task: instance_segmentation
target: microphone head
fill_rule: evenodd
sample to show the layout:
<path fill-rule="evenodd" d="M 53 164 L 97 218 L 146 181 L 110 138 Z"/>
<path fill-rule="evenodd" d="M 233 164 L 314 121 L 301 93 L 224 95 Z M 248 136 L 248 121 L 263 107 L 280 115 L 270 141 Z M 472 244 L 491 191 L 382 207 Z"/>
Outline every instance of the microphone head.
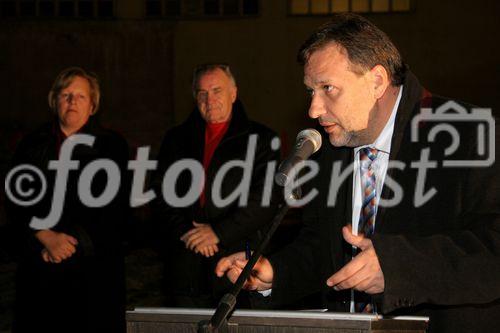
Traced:
<path fill-rule="evenodd" d="M 309 129 L 302 130 L 302 131 L 298 133 L 296 141 L 297 142 L 309 140 L 313 145 L 314 149 L 311 154 L 313 154 L 319 150 L 322 144 L 322 139 L 321 135 L 317 130 L 309 128 Z"/>
<path fill-rule="evenodd" d="M 278 170 L 275 176 L 275 181 L 279 186 L 284 186 L 292 180 L 289 174 L 293 173 L 293 169 L 302 161 L 306 160 L 313 154 L 319 150 L 322 144 L 322 138 L 320 133 L 314 129 L 307 129 L 300 132 L 297 136 L 296 142 L 293 153 L 279 165 Z"/>

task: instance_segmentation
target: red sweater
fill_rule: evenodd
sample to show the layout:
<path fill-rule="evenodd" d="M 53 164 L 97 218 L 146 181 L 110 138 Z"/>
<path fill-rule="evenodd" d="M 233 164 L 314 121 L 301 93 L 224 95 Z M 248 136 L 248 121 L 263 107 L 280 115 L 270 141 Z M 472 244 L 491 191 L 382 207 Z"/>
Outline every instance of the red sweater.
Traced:
<path fill-rule="evenodd" d="M 221 140 L 227 131 L 230 121 L 220 123 L 207 123 L 205 129 L 205 140 L 203 160 L 203 165 L 205 172 L 205 176 L 207 171 L 214 153 Z M 200 206 L 203 207 L 205 203 L 205 193 L 204 188 L 201 193 L 200 202 Z"/>

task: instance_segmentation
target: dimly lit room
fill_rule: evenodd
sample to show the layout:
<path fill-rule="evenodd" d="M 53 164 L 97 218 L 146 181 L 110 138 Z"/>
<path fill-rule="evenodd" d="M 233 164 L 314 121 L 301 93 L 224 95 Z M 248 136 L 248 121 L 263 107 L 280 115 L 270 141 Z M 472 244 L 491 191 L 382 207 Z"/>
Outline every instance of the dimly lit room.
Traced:
<path fill-rule="evenodd" d="M 68 275 L 57 276 L 69 284 L 54 295 L 78 298 L 72 293 L 71 274 L 88 274 L 71 266 L 71 259 L 88 263 L 97 252 L 104 251 L 99 287 L 76 287 L 82 293 L 95 293 L 73 311 L 102 311 L 88 322 L 115 315 L 112 309 L 105 315 L 107 292 L 120 300 L 119 326 L 72 322 L 66 332 L 196 332 L 196 324 L 180 325 L 180 318 L 209 319 L 222 296 L 233 286 L 246 261 L 257 263 L 230 310 L 237 309 L 229 324 L 243 332 L 355 332 L 489 332 L 500 331 L 500 168 L 495 156 L 498 133 L 500 70 L 500 1 L 487 0 L 0 0 L 0 173 L 4 186 L 0 191 L 0 333 L 28 332 L 53 326 L 26 325 L 31 309 L 51 302 L 18 305 L 34 296 L 47 276 L 39 277 L 31 265 L 70 266 Z M 73 134 L 86 134 L 87 122 L 96 126 L 96 153 L 91 143 L 74 143 L 75 155 L 90 163 L 109 158 L 117 164 L 103 166 L 106 172 L 118 171 L 120 184 L 106 206 L 94 202 L 112 187 L 102 181 L 103 172 L 95 169 L 87 191 L 88 213 L 68 212 L 72 197 L 62 203 L 57 182 L 49 183 L 62 160 Z M 89 231 L 76 222 L 34 227 L 36 213 L 48 215 L 49 210 L 15 199 L 12 188 L 31 196 L 32 175 L 11 181 L 20 164 L 44 167 L 48 183 L 53 210 L 60 203 L 63 220 L 93 219 Z M 379 271 L 370 287 L 341 280 L 342 267 L 372 252 Z M 230 208 L 211 207 L 217 183 L 224 198 L 241 190 L 225 178 L 245 179 L 246 168 L 230 167 L 248 161 L 251 146 L 256 152 L 249 194 L 241 192 Z M 342 185 L 319 178 L 305 181 L 299 194 L 292 190 L 293 201 L 302 196 L 304 202 L 289 204 L 286 188 L 314 167 L 294 171 L 309 162 L 326 163 Z M 200 283 L 188 288 L 209 288 L 212 303 L 178 297 L 176 283 L 185 281 L 180 272 L 199 275 Z M 189 193 L 183 182 L 195 179 L 198 167 L 202 178 L 194 208 L 178 208 L 165 198 L 170 193 Z M 66 132 L 61 109 L 66 105 L 92 104 L 82 126 Z M 387 153 L 385 164 L 364 178 L 362 153 L 366 147 Z M 55 228 L 66 246 L 59 258 L 39 233 Z M 229 116 L 215 119 L 210 100 L 228 97 Z M 415 189 L 409 200 L 406 192 L 399 206 L 377 209 L 378 201 L 398 197 L 398 190 Z M 353 314 L 358 293 L 368 297 L 371 315 Z M 414 98 L 423 112 L 411 119 L 400 110 Z M 339 160 L 352 162 L 354 178 L 345 178 L 335 163 Z M 171 172 L 171 166 L 191 158 L 197 163 L 187 171 Z M 20 275 L 25 274 L 41 285 L 20 291 Z M 376 146 L 388 127 L 391 123 L 387 152 Z M 429 142 L 418 142 L 409 129 L 427 131 Z M 268 281 L 259 272 L 263 259 L 275 276 Z M 72 89 L 82 77 L 89 96 Z M 81 194 L 82 177 L 67 192 Z M 36 265 L 24 255 L 28 248 L 37 253 Z M 333 317 L 312 317 L 318 308 Z M 410 318 L 406 326 L 397 326 L 399 316 Z M 263 240 L 274 227 L 268 244 L 259 251 Z M 260 319 L 273 311 L 284 311 L 268 320 Z M 226 177 L 221 180 L 215 174 L 227 166 Z M 383 61 L 378 59 L 390 51 L 398 54 Z M 54 313 L 54 321 L 64 322 L 64 314 Z M 330 305 L 342 297 L 345 308 Z M 257 143 L 247 139 L 248 133 L 257 133 Z M 195 255 L 204 264 L 189 264 Z M 183 260 L 179 251 L 187 251 L 191 257 Z M 273 179 L 286 191 L 283 198 Z M 402 72 L 400 80 L 388 66 Z M 69 183 L 76 172 L 66 170 Z M 304 154 L 307 141 L 314 147 Z M 176 214 L 185 214 L 183 226 Z M 242 258 L 230 257 L 235 252 L 244 254 Z M 451 150 L 458 158 L 446 159 Z M 285 178 L 280 185 L 277 169 Z M 443 123 L 431 129 L 433 120 Z M 174 308 L 189 311 L 167 313 Z M 233 125 L 242 120 L 243 130 Z M 261 321 L 263 328 L 250 327 Z M 139 176 L 138 168 L 149 169 Z M 368 200 L 368 189 L 375 190 Z"/>

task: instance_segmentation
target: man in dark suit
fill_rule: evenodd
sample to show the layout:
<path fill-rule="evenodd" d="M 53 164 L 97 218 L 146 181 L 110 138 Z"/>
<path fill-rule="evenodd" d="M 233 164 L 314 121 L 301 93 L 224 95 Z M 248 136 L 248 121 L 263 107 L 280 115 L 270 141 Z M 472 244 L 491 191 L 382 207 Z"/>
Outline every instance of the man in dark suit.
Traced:
<path fill-rule="evenodd" d="M 254 247 L 261 233 L 273 216 L 274 205 L 261 203 L 267 164 L 278 159 L 278 151 L 270 146 L 276 135 L 272 130 L 248 118 L 242 104 L 237 98 L 237 86 L 229 67 L 224 64 L 207 64 L 196 67 L 193 77 L 193 93 L 197 106 L 183 123 L 167 131 L 158 157 L 159 167 L 153 179 L 153 186 L 159 194 L 165 189 L 163 182 L 166 173 L 174 164 L 187 165 L 190 159 L 203 167 L 204 183 L 195 183 L 197 175 L 184 172 L 180 174 L 174 186 L 177 194 L 182 197 L 194 187 L 201 189 L 201 195 L 190 205 L 181 205 L 158 198 L 154 203 L 155 222 L 165 258 L 165 283 L 168 306 L 187 307 L 215 307 L 221 297 L 231 285 L 226 279 L 216 279 L 213 270 L 221 254 L 225 254 Z M 229 163 L 240 165 L 228 169 Z M 255 147 L 252 152 L 252 139 Z M 245 167 L 240 167 L 243 162 Z"/>
<path fill-rule="evenodd" d="M 338 14 L 332 21 L 318 29 L 304 44 L 298 58 L 304 65 L 304 82 L 311 94 L 310 117 L 318 120 L 324 131 L 325 143 L 315 156 L 320 173 L 307 185 L 318 193 L 305 209 L 303 230 L 295 242 L 276 254 L 259 260 L 245 288 L 263 292 L 267 304 L 278 308 L 309 294 L 320 291 L 329 310 L 358 312 L 377 311 L 389 315 L 422 315 L 430 317 L 429 332 L 491 332 L 500 327 L 500 225 L 499 167 L 495 159 L 485 159 L 481 167 L 470 167 L 468 161 L 481 160 L 476 124 L 464 121 L 457 123 L 418 116 L 423 107 L 442 112 L 450 109 L 463 115 L 469 107 L 432 94 L 421 87 L 415 76 L 407 70 L 398 51 L 386 35 L 367 20 L 354 14 Z M 224 273 L 234 282 L 245 262 L 240 252 L 220 260 L 215 272 L 221 277 Z M 497 139 L 490 136 L 489 154 L 494 156 Z M 437 134 L 436 128 L 448 131 Z"/>

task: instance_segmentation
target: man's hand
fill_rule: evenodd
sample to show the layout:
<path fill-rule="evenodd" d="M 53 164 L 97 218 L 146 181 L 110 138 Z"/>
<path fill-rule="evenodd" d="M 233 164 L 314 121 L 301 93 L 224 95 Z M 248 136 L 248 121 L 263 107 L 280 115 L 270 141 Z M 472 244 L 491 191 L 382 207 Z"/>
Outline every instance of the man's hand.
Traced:
<path fill-rule="evenodd" d="M 220 241 L 210 225 L 197 223 L 193 221 L 194 228 L 182 235 L 180 239 L 184 242 L 186 247 L 198 253 L 202 253 L 207 247 L 211 246 L 213 251 L 213 246 L 218 244 Z"/>
<path fill-rule="evenodd" d="M 48 262 L 59 263 L 71 257 L 76 251 L 76 247 L 78 243 L 77 239 L 67 234 L 60 232 L 55 232 L 51 230 L 43 230 L 36 233 L 37 238 L 44 246 L 46 250 L 46 255 L 42 250 L 42 257 L 44 261 Z"/>
<path fill-rule="evenodd" d="M 255 290 L 260 291 L 267 290 L 272 288 L 273 275 L 274 275 L 271 263 L 264 257 L 260 257 L 253 269 L 251 275 L 244 284 L 243 288 L 249 290 Z M 239 252 L 223 258 L 219 261 L 216 267 L 215 272 L 218 277 L 222 277 L 225 274 L 232 283 L 235 283 L 242 271 L 248 261 L 245 257 L 245 252 Z"/>
<path fill-rule="evenodd" d="M 351 261 L 327 280 L 327 285 L 337 290 L 350 289 L 350 288 L 370 294 L 382 293 L 385 288 L 384 276 L 380 266 L 379 261 L 371 240 L 361 235 L 357 236 L 353 235 L 349 226 L 342 229 L 344 239 L 350 244 L 358 248 L 362 251 Z"/>
<path fill-rule="evenodd" d="M 199 251 L 195 249 L 195 253 L 199 253 L 208 258 L 214 256 L 219 250 L 217 245 L 211 245 L 204 248 L 203 248 Z"/>

